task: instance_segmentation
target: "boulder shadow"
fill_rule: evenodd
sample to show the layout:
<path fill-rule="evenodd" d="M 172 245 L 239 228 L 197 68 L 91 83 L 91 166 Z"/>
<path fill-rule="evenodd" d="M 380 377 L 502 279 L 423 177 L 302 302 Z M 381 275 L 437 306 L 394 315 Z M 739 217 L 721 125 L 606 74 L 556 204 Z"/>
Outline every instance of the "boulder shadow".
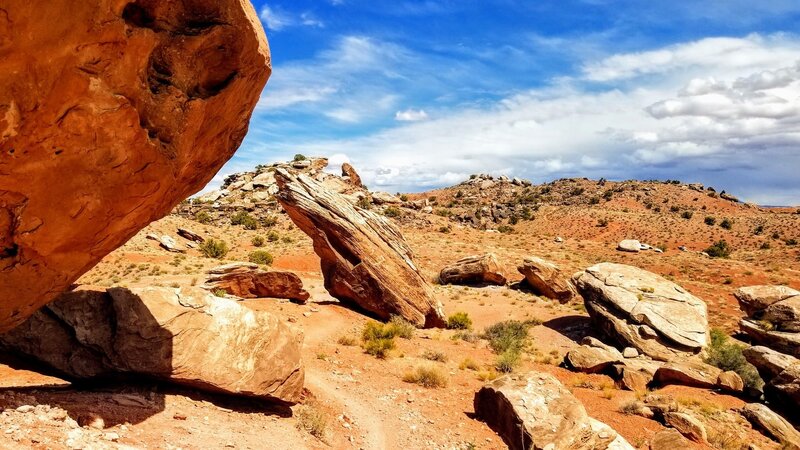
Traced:
<path fill-rule="evenodd" d="M 575 342 L 579 344 L 587 336 L 599 338 L 597 332 L 592 325 L 592 321 L 589 317 L 576 315 L 571 315 L 555 318 L 544 323 L 542 325 L 555 331 Z"/>

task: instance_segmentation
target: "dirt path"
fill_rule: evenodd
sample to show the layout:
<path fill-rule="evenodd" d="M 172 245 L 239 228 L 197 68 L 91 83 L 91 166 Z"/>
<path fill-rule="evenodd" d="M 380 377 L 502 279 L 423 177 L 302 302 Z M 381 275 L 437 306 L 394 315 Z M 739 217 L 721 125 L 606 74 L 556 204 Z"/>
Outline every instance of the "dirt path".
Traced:
<path fill-rule="evenodd" d="M 331 378 L 333 374 L 318 370 L 314 365 L 308 364 L 306 368 L 306 387 L 318 398 L 329 403 L 339 405 L 349 419 L 354 422 L 361 432 L 361 448 L 370 449 L 378 449 L 393 448 L 391 444 L 394 440 L 392 436 L 387 435 L 387 429 L 382 413 L 369 403 L 360 399 L 364 397 L 364 392 L 356 393 L 351 391 L 351 387 Z M 335 307 L 320 307 L 316 314 L 314 327 L 307 328 L 304 343 L 306 349 L 313 348 L 325 342 L 333 342 L 341 335 L 343 328 L 348 326 L 348 321 L 341 314 L 353 314 Z"/>

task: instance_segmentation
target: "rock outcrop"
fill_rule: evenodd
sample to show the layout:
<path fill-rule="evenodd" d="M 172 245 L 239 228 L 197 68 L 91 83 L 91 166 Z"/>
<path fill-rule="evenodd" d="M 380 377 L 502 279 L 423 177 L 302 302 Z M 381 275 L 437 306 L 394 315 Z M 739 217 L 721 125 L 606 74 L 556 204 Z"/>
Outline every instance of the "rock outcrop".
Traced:
<path fill-rule="evenodd" d="M 385 320 L 397 314 L 418 326 L 436 327 L 445 325 L 446 319 L 441 304 L 434 298 L 430 287 L 414 263 L 412 253 L 399 230 L 385 218 L 368 210 L 358 208 L 341 195 L 326 189 L 316 180 L 301 174 L 296 175 L 278 168 L 275 173 L 280 189 L 277 198 L 294 223 L 312 239 L 315 251 L 320 258 L 326 288 L 331 295 L 343 302 L 367 311 Z"/>
<path fill-rule="evenodd" d="M 220 289 L 231 295 L 242 298 L 280 298 L 293 300 L 304 303 L 310 298 L 310 294 L 304 289 L 302 280 L 295 273 L 279 271 L 267 271 L 260 269 L 256 264 L 242 263 L 235 263 L 213 268 L 207 272 L 210 276 L 203 287 L 209 290 L 216 290 Z"/>
<path fill-rule="evenodd" d="M 69 379 L 80 380 L 99 378 L 129 377 L 161 379 L 209 391 L 255 397 L 293 404 L 300 399 L 304 377 L 300 352 L 302 339 L 278 319 L 268 313 L 254 311 L 233 301 L 216 297 L 198 288 L 148 288 L 132 290 L 113 288 L 106 291 L 76 291 L 64 294 L 55 301 L 38 311 L 20 326 L 0 337 L 0 348 L 33 358 L 52 367 Z"/>
<path fill-rule="evenodd" d="M 785 286 L 763 285 L 742 287 L 734 291 L 734 296 L 738 301 L 741 309 L 750 317 L 760 319 L 761 314 L 771 305 L 795 296 L 800 296 L 800 292 Z"/>
<path fill-rule="evenodd" d="M 763 346 L 754 346 L 744 350 L 743 353 L 748 362 L 757 368 L 759 374 L 765 383 L 764 391 L 767 398 L 782 406 L 788 411 L 795 411 L 800 403 L 800 359 L 784 354 Z M 800 419 L 800 414 L 795 413 Z"/>
<path fill-rule="evenodd" d="M 608 426 L 590 417 L 581 403 L 552 374 L 531 372 L 525 375 L 501 377 L 486 385 L 475 394 L 474 403 L 476 415 L 484 421 L 501 436 L 511 450 L 555 450 L 634 449 L 631 445 Z"/>
<path fill-rule="evenodd" d="M 519 267 L 518 265 L 518 270 L 525 278 L 526 283 L 537 293 L 547 298 L 557 300 L 562 303 L 567 303 L 577 297 L 577 293 L 569 280 L 555 264 L 538 257 L 527 257 Z"/>
<path fill-rule="evenodd" d="M 685 356 L 699 353 L 708 343 L 708 325 L 706 304 L 676 284 L 654 274 L 635 267 L 610 263 L 601 263 L 575 275 L 573 281 L 584 300 L 586 308 L 596 325 L 608 338 L 624 347 L 629 346 L 636 348 L 639 352 L 657 360 L 668 361 L 677 356 Z"/>
<path fill-rule="evenodd" d="M 363 187 L 363 184 L 361 178 L 355 169 L 351 164 L 347 163 L 343 163 L 341 168 L 343 177 L 346 177 L 350 184 L 356 187 Z"/>
<path fill-rule="evenodd" d="M 766 406 L 762 404 L 753 403 L 744 406 L 741 410 L 741 414 L 751 422 L 753 426 L 761 430 L 782 444 L 782 448 L 789 450 L 800 450 L 800 432 L 796 429 L 788 422 Z"/>
<path fill-rule="evenodd" d="M 450 265 L 446 266 L 440 271 L 439 280 L 442 284 L 471 285 L 491 284 L 496 285 L 504 285 L 506 282 L 506 277 L 502 274 L 502 270 L 498 261 L 495 255 L 491 253 L 488 254 L 471 256 L 463 258 Z"/>
<path fill-rule="evenodd" d="M 263 29 L 250 2 L 240 0 L 128 1 L 91 0 L 48 2 L 46 14 L 36 2 L 4 1 L 0 18 L 0 183 L 0 331 L 10 330 L 57 296 L 86 271 L 152 221 L 166 215 L 179 202 L 204 187 L 238 147 L 247 132 L 249 119 L 270 74 L 270 55 Z"/>

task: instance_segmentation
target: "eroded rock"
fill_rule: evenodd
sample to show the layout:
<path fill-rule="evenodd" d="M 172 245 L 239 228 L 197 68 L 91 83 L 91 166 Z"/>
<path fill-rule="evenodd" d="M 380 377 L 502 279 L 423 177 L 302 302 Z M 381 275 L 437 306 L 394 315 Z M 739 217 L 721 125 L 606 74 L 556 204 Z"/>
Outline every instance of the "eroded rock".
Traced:
<path fill-rule="evenodd" d="M 300 352 L 302 338 L 273 316 L 264 312 L 254 311 L 234 301 L 216 297 L 199 288 L 152 288 L 134 289 L 114 288 L 104 291 L 76 291 L 64 294 L 55 301 L 38 311 L 20 326 L 0 337 L 0 346 L 7 350 L 38 360 L 73 380 L 122 377 L 139 378 L 143 376 L 165 380 L 209 391 L 256 397 L 290 403 L 298 402 L 302 393 L 304 374 Z"/>
<path fill-rule="evenodd" d="M 473 285 L 486 284 L 503 285 L 507 282 L 499 263 L 495 255 L 491 253 L 486 253 L 488 254 L 465 257 L 443 268 L 440 273 L 439 279 L 442 284 Z"/>
<path fill-rule="evenodd" d="M 575 289 L 569 280 L 561 271 L 558 266 L 541 258 L 531 256 L 526 258 L 520 266 L 518 266 L 518 271 L 524 276 L 528 285 L 534 289 L 538 294 L 551 299 L 557 300 L 562 303 L 567 303 L 577 296 Z"/>
<path fill-rule="evenodd" d="M 205 289 L 214 290 L 221 289 L 231 295 L 242 298 L 278 298 L 289 299 L 304 303 L 310 298 L 310 294 L 304 289 L 302 280 L 295 273 L 280 271 L 264 271 L 254 264 L 244 263 L 234 263 L 212 269 L 207 272 L 211 275 L 204 285 Z"/>
<path fill-rule="evenodd" d="M 249 119 L 270 74 L 270 56 L 264 32 L 250 2 L 239 0 L 127 1 L 93 0 L 48 2 L 45 16 L 39 3 L 18 1 L 4 2 L 0 19 L 10 28 L 0 39 L 0 163 L 0 258 L 0 332 L 13 328 L 55 297 L 110 252 L 119 247 L 150 222 L 166 215 L 177 203 L 204 187 L 236 150 L 247 132 Z"/>
<path fill-rule="evenodd" d="M 748 317 L 760 318 L 760 314 L 768 307 L 774 303 L 784 300 L 791 297 L 800 295 L 800 291 L 797 291 L 786 286 L 770 285 L 752 286 L 742 287 L 734 291 L 734 296 L 738 301 L 741 309 L 746 313 Z"/>

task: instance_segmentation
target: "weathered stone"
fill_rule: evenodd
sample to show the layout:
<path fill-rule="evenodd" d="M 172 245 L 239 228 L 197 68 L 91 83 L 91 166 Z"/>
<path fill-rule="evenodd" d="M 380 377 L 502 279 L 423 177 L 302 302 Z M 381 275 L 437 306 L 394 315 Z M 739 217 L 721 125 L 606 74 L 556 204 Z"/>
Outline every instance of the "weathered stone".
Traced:
<path fill-rule="evenodd" d="M 569 351 L 565 356 L 565 362 L 568 367 L 574 370 L 585 373 L 600 373 L 610 366 L 621 361 L 623 357 L 621 353 L 615 349 L 611 350 L 583 345 L 574 349 Z"/>
<path fill-rule="evenodd" d="M 800 332 L 800 295 L 774 303 L 766 308 L 761 319 L 771 324 L 779 331 L 792 332 Z"/>
<path fill-rule="evenodd" d="M 177 232 L 179 236 L 180 236 L 190 241 L 200 243 L 206 242 L 204 238 L 198 234 L 188 229 L 182 228 L 178 228 Z"/>
<path fill-rule="evenodd" d="M 779 405 L 800 419 L 800 414 L 797 413 L 797 408 L 800 404 L 800 360 L 792 356 L 781 353 L 762 346 L 756 346 L 745 349 L 743 353 L 748 362 L 757 368 L 759 374 L 765 383 L 764 392 L 767 399 L 774 403 Z"/>
<path fill-rule="evenodd" d="M 551 374 L 531 372 L 525 375 L 501 377 L 486 385 L 475 395 L 474 403 L 476 415 L 490 425 L 503 439 L 511 450 L 543 450 L 622 449 L 631 450 L 632 446 L 608 426 L 589 417 L 581 403 Z"/>
<path fill-rule="evenodd" d="M 0 332 L 14 327 L 57 296 L 110 252 L 123 244 L 147 224 L 168 214 L 179 202 L 204 187 L 238 147 L 247 132 L 249 119 L 270 74 L 269 50 L 260 21 L 250 2 L 241 0 L 129 1 L 92 0 L 48 2 L 45 16 L 39 3 L 18 1 L 3 2 L 0 23 L 0 150 L 3 169 L 0 173 L 0 315 Z"/>
<path fill-rule="evenodd" d="M 504 285 L 507 282 L 495 254 L 489 253 L 483 255 L 471 256 L 461 259 L 443 268 L 440 273 L 439 279 L 442 284 L 454 284 L 463 285 L 486 284 Z"/>
<path fill-rule="evenodd" d="M 759 318 L 760 313 L 772 304 L 800 294 L 800 292 L 786 286 L 768 285 L 742 287 L 734 291 L 734 296 L 738 301 L 741 308 L 749 317 Z"/>
<path fill-rule="evenodd" d="M 769 436 L 775 439 L 782 444 L 785 449 L 800 450 L 800 433 L 790 423 L 766 406 L 759 403 L 753 403 L 744 406 L 741 410 L 741 414 L 751 422 L 753 426 L 763 431 Z"/>
<path fill-rule="evenodd" d="M 786 332 L 770 330 L 765 330 L 759 323 L 746 319 L 740 320 L 740 329 L 745 333 L 756 343 L 795 357 L 800 357 L 800 333 Z"/>
<path fill-rule="evenodd" d="M 800 360 L 790 355 L 784 354 L 763 346 L 752 346 L 743 350 L 743 354 L 749 363 L 757 368 L 762 378 L 768 381 L 774 378 L 791 366 L 800 363 Z"/>
<path fill-rule="evenodd" d="M 403 202 L 399 198 L 393 195 L 389 194 L 385 192 L 372 192 L 371 195 L 373 203 L 380 205 L 387 204 L 398 204 Z"/>
<path fill-rule="evenodd" d="M 233 301 L 216 297 L 198 288 L 146 288 L 133 290 L 113 288 L 106 292 L 78 291 L 65 294 L 36 313 L 20 326 L 0 337 L 0 345 L 7 350 L 34 358 L 52 367 L 69 379 L 78 380 L 115 377 L 139 378 L 143 376 L 170 381 L 209 391 L 256 397 L 292 403 L 299 400 L 302 392 L 304 373 L 300 356 L 301 338 L 275 317 L 267 313 L 254 311 Z"/>
<path fill-rule="evenodd" d="M 527 283 L 538 294 L 551 299 L 557 300 L 562 303 L 567 303 L 576 297 L 577 293 L 571 283 L 568 279 L 555 264 L 538 257 L 527 257 L 523 262 L 523 264 L 518 267 L 518 271 L 524 276 Z"/>
<path fill-rule="evenodd" d="M 572 278 L 584 299 L 587 310 L 597 326 L 609 339 L 614 340 L 624 346 L 630 346 L 654 359 L 668 361 L 677 356 L 684 356 L 698 353 L 708 344 L 708 328 L 706 304 L 677 285 L 659 276 L 635 267 L 604 262 L 577 274 Z"/>
<path fill-rule="evenodd" d="M 657 370 L 653 379 L 661 385 L 675 384 L 710 389 L 717 386 L 717 382 L 722 371 L 716 367 L 697 361 L 686 360 L 679 362 L 673 362 L 667 363 Z"/>
<path fill-rule="evenodd" d="M 653 375 L 645 371 L 636 369 L 623 365 L 615 366 L 615 377 L 617 386 L 621 389 L 629 390 L 635 392 L 647 392 L 648 385 L 652 382 Z"/>
<path fill-rule="evenodd" d="M 617 249 L 624 252 L 637 253 L 641 251 L 641 243 L 637 240 L 622 240 L 618 245 Z"/>
<path fill-rule="evenodd" d="M 680 432 L 673 428 L 661 430 L 654 434 L 650 442 L 650 450 L 671 450 L 684 449 L 689 447 L 690 443 Z"/>
<path fill-rule="evenodd" d="M 204 288 L 211 290 L 221 289 L 231 295 L 242 298 L 282 298 L 294 300 L 304 303 L 310 298 L 310 294 L 304 289 L 302 280 L 295 273 L 278 271 L 263 271 L 256 264 L 240 263 L 235 263 L 213 268 L 208 272 L 211 276 L 206 282 Z"/>
<path fill-rule="evenodd" d="M 696 418 L 684 412 L 669 412 L 664 415 L 665 423 L 679 431 L 682 435 L 693 441 L 701 443 L 707 443 L 707 433 L 704 425 Z"/>
<path fill-rule="evenodd" d="M 623 351 L 622 355 L 626 358 L 635 358 L 639 356 L 639 351 L 632 347 L 626 347 Z"/>
<path fill-rule="evenodd" d="M 441 305 L 433 296 L 432 290 L 414 263 L 412 253 L 399 230 L 385 218 L 370 211 L 355 207 L 341 195 L 325 190 L 319 183 L 305 175 L 294 175 L 283 169 L 278 169 L 275 176 L 280 188 L 277 198 L 294 223 L 312 239 L 315 251 L 320 258 L 326 288 L 331 295 L 345 303 L 357 306 L 383 319 L 389 319 L 391 315 L 399 315 L 418 326 L 436 327 L 445 325 L 446 319 Z"/>
<path fill-rule="evenodd" d="M 352 165 L 348 163 L 344 163 L 341 168 L 342 170 L 342 176 L 347 177 L 350 184 L 356 187 L 363 187 L 361 178 L 355 169 Z"/>
<path fill-rule="evenodd" d="M 735 372 L 731 371 L 722 372 L 718 377 L 717 386 L 721 389 L 730 392 L 744 392 L 744 382 L 740 376 Z"/>

